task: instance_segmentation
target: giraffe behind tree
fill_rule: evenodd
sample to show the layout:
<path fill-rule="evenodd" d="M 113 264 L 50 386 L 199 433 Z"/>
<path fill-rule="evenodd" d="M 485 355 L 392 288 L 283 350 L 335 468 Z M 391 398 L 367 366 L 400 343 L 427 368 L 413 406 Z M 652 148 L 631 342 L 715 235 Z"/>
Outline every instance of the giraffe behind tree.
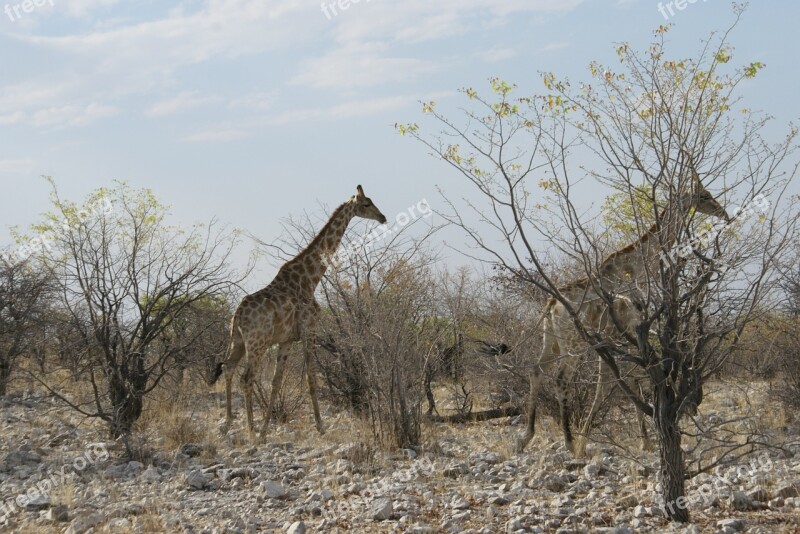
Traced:
<path fill-rule="evenodd" d="M 602 333 L 607 340 L 628 334 L 635 337 L 635 329 L 640 320 L 643 305 L 636 294 L 638 285 L 645 285 L 657 275 L 662 255 L 674 247 L 681 232 L 685 231 L 691 210 L 729 222 L 730 218 L 722 205 L 703 186 L 697 173 L 692 166 L 691 175 L 682 192 L 676 195 L 660 212 L 657 222 L 633 243 L 611 254 L 588 276 L 557 288 L 558 292 L 574 309 L 585 329 L 590 333 Z M 542 315 L 543 344 L 541 353 L 531 375 L 527 410 L 528 420 L 524 435 L 518 440 L 517 450 L 522 451 L 534 436 L 538 392 L 543 375 L 551 368 L 555 367 L 556 386 L 565 445 L 571 452 L 576 452 L 570 427 L 570 417 L 567 390 L 582 355 L 587 349 L 587 345 L 575 326 L 575 319 L 563 303 L 554 297 L 547 302 Z M 603 363 L 598 356 L 600 371 L 594 401 L 582 430 L 585 437 L 603 395 Z M 603 296 L 604 292 L 613 295 L 610 307 Z M 698 390 L 692 398 L 701 398 Z M 614 324 L 613 316 L 620 325 Z M 645 425 L 640 418 L 640 426 Z"/>
<path fill-rule="evenodd" d="M 359 185 L 355 196 L 335 209 L 328 222 L 308 246 L 293 259 L 283 265 L 271 283 L 263 289 L 243 298 L 232 319 L 229 354 L 225 362 L 218 365 L 213 383 L 224 373 L 226 384 L 226 429 L 232 422 L 231 390 L 233 375 L 239 362 L 245 357 L 245 372 L 243 378 L 248 428 L 253 433 L 253 382 L 270 348 L 279 345 L 268 404 L 265 408 L 264 420 L 261 432 L 262 440 L 266 433 L 281 384 L 286 361 L 292 344 L 299 341 L 303 343 L 305 367 L 317 430 L 322 433 L 323 429 L 316 392 L 316 378 L 314 370 L 315 330 L 321 308 L 314 297 L 315 290 L 341 242 L 347 227 L 353 218 L 358 217 L 373 220 L 385 225 L 386 218 Z"/>

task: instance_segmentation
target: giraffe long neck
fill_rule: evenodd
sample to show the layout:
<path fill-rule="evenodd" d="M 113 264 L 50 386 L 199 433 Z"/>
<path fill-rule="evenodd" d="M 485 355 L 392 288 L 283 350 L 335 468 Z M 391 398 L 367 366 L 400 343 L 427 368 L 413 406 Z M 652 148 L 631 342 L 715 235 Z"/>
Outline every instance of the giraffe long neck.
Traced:
<path fill-rule="evenodd" d="M 291 263 L 303 264 L 310 279 L 310 283 L 314 288 L 320 282 L 330 260 L 340 245 L 347 227 L 354 216 L 354 204 L 347 202 L 338 207 L 333 213 L 327 223 L 312 241 Z"/>
<path fill-rule="evenodd" d="M 611 254 L 603 261 L 598 270 L 599 278 L 603 287 L 612 291 L 643 277 L 648 270 L 657 268 L 659 258 L 665 250 L 669 251 L 677 242 L 683 223 L 688 204 L 686 198 L 682 197 L 676 201 L 671 202 L 659 213 L 658 222 L 654 224 L 635 242 Z"/>

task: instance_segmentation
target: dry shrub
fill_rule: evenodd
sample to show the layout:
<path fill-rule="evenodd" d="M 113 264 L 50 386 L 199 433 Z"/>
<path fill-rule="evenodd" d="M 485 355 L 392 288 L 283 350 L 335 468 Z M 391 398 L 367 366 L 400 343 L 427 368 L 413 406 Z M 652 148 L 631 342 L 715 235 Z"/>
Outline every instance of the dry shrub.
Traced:
<path fill-rule="evenodd" d="M 779 334 L 774 341 L 779 355 L 776 366 L 779 376 L 778 384 L 776 391 L 778 399 L 788 408 L 787 414 L 795 414 L 800 405 L 800 323 L 800 319 L 793 317 L 783 323 Z"/>
<path fill-rule="evenodd" d="M 324 283 L 329 313 L 323 316 L 322 327 L 323 349 L 320 353 L 320 365 L 330 390 L 369 419 L 374 440 L 379 446 L 405 448 L 418 446 L 421 438 L 421 408 L 424 397 L 423 376 L 426 359 L 434 349 L 435 323 L 431 318 L 435 296 L 433 282 L 423 260 L 390 262 L 368 270 L 370 278 L 351 277 L 351 273 L 335 273 Z"/>
<path fill-rule="evenodd" d="M 213 455 L 217 448 L 220 437 L 215 425 L 210 424 L 205 408 L 208 396 L 205 383 L 192 383 L 188 380 L 177 387 L 159 387 L 147 397 L 143 413 L 126 442 L 128 453 L 132 458 L 147 464 L 155 455 L 156 451 L 173 451 L 180 450 L 188 444 L 199 446 L 205 456 Z"/>

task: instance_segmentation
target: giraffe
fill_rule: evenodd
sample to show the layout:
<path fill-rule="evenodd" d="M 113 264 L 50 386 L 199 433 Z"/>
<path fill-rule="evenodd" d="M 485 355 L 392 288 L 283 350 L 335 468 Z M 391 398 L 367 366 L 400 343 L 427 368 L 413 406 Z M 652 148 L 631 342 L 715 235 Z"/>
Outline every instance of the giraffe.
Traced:
<path fill-rule="evenodd" d="M 259 291 L 243 298 L 232 318 L 230 332 L 230 346 L 227 359 L 217 367 L 212 384 L 224 373 L 226 385 L 226 430 L 232 422 L 231 386 L 234 372 L 241 359 L 245 358 L 244 384 L 248 429 L 253 434 L 253 381 L 268 350 L 277 344 L 278 348 L 268 405 L 265 410 L 261 436 L 265 436 L 281 383 L 290 347 L 297 341 L 303 342 L 305 369 L 317 430 L 324 433 L 317 398 L 314 368 L 314 333 L 320 310 L 314 296 L 315 290 L 341 242 L 346 229 L 353 218 L 359 217 L 385 224 L 386 218 L 359 185 L 355 196 L 335 209 L 328 222 L 306 248 L 294 258 L 283 265 L 271 283 Z"/>
<path fill-rule="evenodd" d="M 608 256 L 599 265 L 595 275 L 577 280 L 557 288 L 558 292 L 573 308 L 587 331 L 601 333 L 607 339 L 627 334 L 633 336 L 643 309 L 638 299 L 627 296 L 623 293 L 634 291 L 638 280 L 646 279 L 648 273 L 656 272 L 659 260 L 664 250 L 669 250 L 675 245 L 690 210 L 731 222 L 728 214 L 711 193 L 704 188 L 697 173 L 693 171 L 688 187 L 662 210 L 656 222 L 634 242 Z M 546 304 L 541 317 L 543 334 L 542 351 L 532 373 L 527 407 L 528 419 L 525 431 L 516 444 L 520 453 L 533 438 L 536 412 L 536 399 L 543 373 L 556 366 L 556 382 L 562 430 L 567 448 L 572 452 L 576 452 L 569 423 L 569 409 L 567 399 L 567 387 L 576 369 L 582 351 L 587 350 L 585 341 L 576 329 L 572 315 L 562 301 L 552 297 Z M 602 396 L 604 364 L 598 356 L 601 371 L 593 404 L 583 431 L 585 435 Z M 611 313 L 601 292 L 612 294 Z M 616 316 L 621 332 L 610 316 Z"/>

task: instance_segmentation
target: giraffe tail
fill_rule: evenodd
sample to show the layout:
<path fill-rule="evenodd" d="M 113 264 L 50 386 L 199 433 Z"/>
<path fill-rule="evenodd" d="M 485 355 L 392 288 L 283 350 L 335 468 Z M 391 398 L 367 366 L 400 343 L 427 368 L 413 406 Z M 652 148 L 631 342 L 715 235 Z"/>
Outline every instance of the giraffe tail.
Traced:
<path fill-rule="evenodd" d="M 212 376 L 209 384 L 212 386 L 218 381 L 223 372 L 224 366 L 222 362 L 218 363 Z"/>
<path fill-rule="evenodd" d="M 214 373 L 210 376 L 209 385 L 212 386 L 216 384 L 225 369 L 226 363 L 230 358 L 234 338 L 237 334 L 241 336 L 241 331 L 237 323 L 236 313 L 231 320 L 231 325 L 230 334 L 231 344 L 229 344 L 225 351 L 225 356 L 223 360 L 215 366 Z M 234 370 L 236 367 L 236 360 L 232 364 Z"/>

